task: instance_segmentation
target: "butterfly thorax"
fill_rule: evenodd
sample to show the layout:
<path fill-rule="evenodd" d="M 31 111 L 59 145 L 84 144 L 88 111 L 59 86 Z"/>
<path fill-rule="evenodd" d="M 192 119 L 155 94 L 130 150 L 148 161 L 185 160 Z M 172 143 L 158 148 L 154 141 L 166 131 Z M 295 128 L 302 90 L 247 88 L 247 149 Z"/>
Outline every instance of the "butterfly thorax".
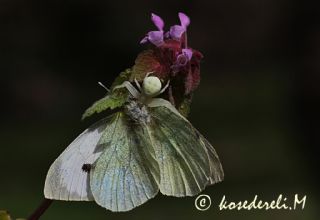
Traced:
<path fill-rule="evenodd" d="M 125 112 L 129 117 L 132 120 L 137 123 L 141 124 L 145 124 L 150 123 L 151 119 L 150 115 L 147 108 L 145 104 L 142 103 L 137 101 L 137 100 L 132 99 L 124 106 Z"/>

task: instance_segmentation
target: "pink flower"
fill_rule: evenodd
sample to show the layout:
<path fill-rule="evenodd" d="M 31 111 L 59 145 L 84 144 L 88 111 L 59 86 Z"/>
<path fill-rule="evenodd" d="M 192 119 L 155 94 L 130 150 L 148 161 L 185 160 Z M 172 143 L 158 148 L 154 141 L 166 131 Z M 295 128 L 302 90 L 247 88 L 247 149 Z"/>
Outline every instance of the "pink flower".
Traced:
<path fill-rule="evenodd" d="M 180 21 L 180 25 L 177 25 L 171 26 L 169 33 L 169 36 L 173 39 L 179 40 L 181 37 L 183 33 L 187 31 L 187 27 L 189 26 L 190 22 L 190 20 L 188 16 L 181 12 L 178 14 Z"/>
<path fill-rule="evenodd" d="M 158 29 L 158 31 L 152 31 L 148 32 L 148 33 L 140 42 L 140 43 L 144 43 L 148 42 L 148 41 L 152 43 L 156 46 L 158 47 L 162 45 L 164 42 L 163 31 L 164 25 L 164 21 L 157 15 L 153 13 L 151 15 L 151 19 L 155 25 Z"/>
<path fill-rule="evenodd" d="M 187 43 L 187 35 L 186 37 L 187 28 L 190 24 L 190 20 L 188 16 L 181 12 L 178 14 L 181 25 L 175 25 L 171 26 L 170 30 L 164 34 L 164 22 L 159 16 L 152 14 L 151 19 L 159 31 L 151 31 L 142 39 L 141 43 L 151 42 L 155 47 L 139 56 L 135 66 L 141 73 L 154 72 L 153 74 L 163 80 L 168 80 L 170 79 L 174 88 L 173 93 L 168 93 L 169 99 L 178 105 L 180 102 L 178 96 L 182 94 L 187 96 L 195 90 L 199 84 L 200 80 L 200 62 L 202 58 L 202 54 L 198 51 L 189 47 Z"/>

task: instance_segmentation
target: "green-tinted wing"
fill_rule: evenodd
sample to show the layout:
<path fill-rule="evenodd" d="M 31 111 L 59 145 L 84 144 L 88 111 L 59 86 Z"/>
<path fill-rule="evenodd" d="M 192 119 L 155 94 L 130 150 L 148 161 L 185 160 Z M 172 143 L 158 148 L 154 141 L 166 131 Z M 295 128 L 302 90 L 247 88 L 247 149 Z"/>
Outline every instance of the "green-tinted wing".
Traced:
<path fill-rule="evenodd" d="M 208 153 L 209 162 L 210 166 L 210 184 L 214 184 L 218 182 L 221 182 L 224 178 L 224 174 L 222 166 L 217 153 L 216 152 L 214 148 L 209 142 L 208 140 L 201 135 L 199 131 L 197 131 L 197 132 L 199 136 L 200 140 L 207 151 Z"/>
<path fill-rule="evenodd" d="M 213 146 L 202 136 L 200 132 L 193 128 L 197 134 L 198 138 L 199 136 L 199 141 L 206 151 L 207 151 L 210 168 L 210 184 L 213 184 L 222 181 L 224 177 L 224 174 L 223 169 L 218 156 Z M 164 107 L 168 109 L 182 119 L 188 124 L 192 126 L 188 120 L 178 112 L 174 106 L 171 103 L 164 99 L 160 98 L 155 98 L 147 105 L 152 108 L 163 107 Z"/>
<path fill-rule="evenodd" d="M 169 108 L 165 106 L 157 106 L 159 107 L 148 108 L 153 119 L 153 124 L 150 124 L 149 128 L 152 134 L 156 155 L 160 170 L 160 183 L 159 187 L 162 194 L 181 197 L 182 196 L 192 196 L 197 194 L 203 190 L 210 182 L 210 165 L 207 151 L 204 147 L 197 132 L 187 120 L 180 115 L 175 113 Z"/>
<path fill-rule="evenodd" d="M 105 132 L 101 138 L 99 143 L 105 148 L 104 151 L 94 165 L 90 173 L 90 185 L 95 201 L 100 205 L 112 211 L 128 211 L 154 197 L 158 193 L 159 171 L 154 157 L 154 151 L 148 135 L 144 133 L 145 129 L 140 125 L 129 122 L 127 116 L 122 113 L 117 113 L 117 119 L 114 123 L 114 128 L 107 128 Z"/>
<path fill-rule="evenodd" d="M 53 163 L 48 171 L 45 183 L 44 192 L 45 198 L 59 200 L 86 200 L 84 201 L 93 200 L 93 197 L 89 187 L 89 178 L 88 173 L 83 171 L 82 168 L 83 164 L 90 164 L 94 163 L 101 153 L 97 148 L 98 141 L 111 120 L 112 116 L 109 117 L 98 122 L 87 129 L 74 140 Z"/>

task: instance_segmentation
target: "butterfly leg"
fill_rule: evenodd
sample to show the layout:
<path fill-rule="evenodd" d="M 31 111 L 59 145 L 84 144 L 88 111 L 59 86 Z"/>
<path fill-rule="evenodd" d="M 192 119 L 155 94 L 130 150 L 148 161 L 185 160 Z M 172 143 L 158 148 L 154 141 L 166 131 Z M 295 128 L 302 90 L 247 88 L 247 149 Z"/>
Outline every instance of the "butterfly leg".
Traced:
<path fill-rule="evenodd" d="M 136 78 L 134 80 L 137 87 L 140 93 L 142 91 L 141 88 L 140 84 L 139 83 Z"/>
<path fill-rule="evenodd" d="M 165 86 L 159 91 L 158 95 L 164 92 L 168 87 L 170 83 L 170 80 L 168 80 Z"/>
<path fill-rule="evenodd" d="M 110 92 L 110 88 L 109 90 L 105 85 L 100 82 L 97 83 L 104 88 L 107 92 Z"/>
<path fill-rule="evenodd" d="M 138 99 L 140 96 L 140 92 L 128 81 L 123 82 L 122 84 L 115 87 L 114 88 L 114 89 L 125 88 L 123 87 L 127 88 L 130 93 L 133 97 Z"/>
<path fill-rule="evenodd" d="M 149 76 L 150 74 L 154 73 L 153 70 L 152 72 L 148 72 L 145 77 L 145 78 Z"/>

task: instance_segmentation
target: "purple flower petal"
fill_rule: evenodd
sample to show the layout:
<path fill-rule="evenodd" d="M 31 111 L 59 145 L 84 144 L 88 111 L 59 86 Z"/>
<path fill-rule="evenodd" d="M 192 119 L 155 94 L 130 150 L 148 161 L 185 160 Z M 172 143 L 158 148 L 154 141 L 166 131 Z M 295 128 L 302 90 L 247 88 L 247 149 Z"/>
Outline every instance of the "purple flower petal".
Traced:
<path fill-rule="evenodd" d="M 140 44 L 146 43 L 148 40 L 148 36 L 145 36 L 140 42 Z"/>
<path fill-rule="evenodd" d="M 158 47 L 162 45 L 164 43 L 163 38 L 163 31 L 152 31 L 148 33 L 148 40 L 156 46 Z"/>
<path fill-rule="evenodd" d="M 187 27 L 188 25 L 189 27 L 190 21 L 190 20 L 188 16 L 181 12 L 179 13 L 178 14 L 180 21 L 182 27 L 186 29 Z"/>
<path fill-rule="evenodd" d="M 176 59 L 176 65 L 178 65 L 180 67 L 185 66 L 188 62 L 189 61 L 187 56 L 184 54 L 179 54 Z"/>
<path fill-rule="evenodd" d="M 162 31 L 164 27 L 164 21 L 157 15 L 153 13 L 151 15 L 151 19 L 155 25 L 158 29 L 158 30 Z"/>
<path fill-rule="evenodd" d="M 168 30 L 164 35 L 165 38 L 169 38 L 170 36 L 170 32 Z"/>
<path fill-rule="evenodd" d="M 179 25 L 173 25 L 175 26 L 171 26 L 170 31 L 170 36 L 174 39 L 178 40 L 180 39 L 182 34 L 186 31 L 186 29 Z"/>
<path fill-rule="evenodd" d="M 182 53 L 185 54 L 185 55 L 188 59 L 190 61 L 192 57 L 193 52 L 192 51 L 191 49 L 182 49 Z"/>

